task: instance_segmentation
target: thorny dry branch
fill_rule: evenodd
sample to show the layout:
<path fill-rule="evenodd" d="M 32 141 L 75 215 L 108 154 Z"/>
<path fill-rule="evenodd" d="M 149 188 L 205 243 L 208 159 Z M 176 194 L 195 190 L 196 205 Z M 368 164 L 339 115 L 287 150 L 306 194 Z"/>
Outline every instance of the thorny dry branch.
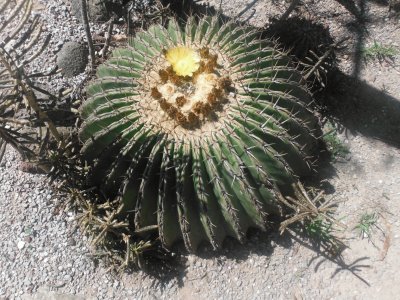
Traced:
<path fill-rule="evenodd" d="M 305 220 L 310 220 L 322 217 L 341 228 L 345 228 L 345 225 L 341 223 L 331 216 L 334 211 L 337 205 L 337 201 L 333 201 L 334 199 L 332 196 L 329 200 L 325 200 L 324 195 L 324 191 L 319 191 L 317 195 L 313 198 L 310 198 L 310 192 L 307 192 L 303 185 L 298 181 L 293 187 L 295 194 L 295 199 L 289 196 L 287 197 L 280 196 L 280 201 L 284 204 L 289 208 L 293 209 L 293 215 L 288 219 L 284 221 L 280 224 L 280 230 L 281 234 L 291 225 L 300 221 Z"/>
<path fill-rule="evenodd" d="M 25 158 L 30 158 L 34 155 L 31 149 L 27 145 L 35 143 L 35 140 L 29 132 L 33 124 L 31 120 L 37 118 L 46 124 L 53 136 L 58 142 L 63 143 L 60 135 L 57 129 L 46 113 L 39 105 L 34 90 L 42 90 L 33 83 L 32 78 L 49 75 L 39 73 L 29 74 L 25 71 L 25 67 L 39 56 L 49 44 L 51 38 L 50 34 L 41 39 L 42 27 L 39 18 L 36 16 L 31 19 L 32 0 L 24 0 L 19 2 L 13 10 L 10 6 L 11 1 L 6 0 L 0 8 L 2 13 L 7 9 L 11 10 L 8 15 L 0 25 L 0 35 L 2 39 L 0 43 L 0 148 L 0 159 L 4 153 L 6 143 L 11 145 Z M 29 113 L 29 117 L 26 119 L 16 118 L 16 113 L 22 109 Z M 37 50 L 33 50 L 34 46 L 40 45 Z M 35 114 L 35 116 L 30 114 L 31 109 Z"/>

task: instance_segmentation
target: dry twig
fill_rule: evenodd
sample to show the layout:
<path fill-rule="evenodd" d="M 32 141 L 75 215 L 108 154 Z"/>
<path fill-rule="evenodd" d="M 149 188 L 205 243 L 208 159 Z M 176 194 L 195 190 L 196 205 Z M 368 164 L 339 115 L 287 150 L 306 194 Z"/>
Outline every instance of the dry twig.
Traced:
<path fill-rule="evenodd" d="M 81 0 L 81 10 L 83 24 L 85 31 L 87 39 L 90 54 L 91 60 L 91 68 L 92 72 L 94 70 L 95 62 L 95 51 L 91 34 L 89 22 L 88 18 L 87 5 L 86 0 Z"/>

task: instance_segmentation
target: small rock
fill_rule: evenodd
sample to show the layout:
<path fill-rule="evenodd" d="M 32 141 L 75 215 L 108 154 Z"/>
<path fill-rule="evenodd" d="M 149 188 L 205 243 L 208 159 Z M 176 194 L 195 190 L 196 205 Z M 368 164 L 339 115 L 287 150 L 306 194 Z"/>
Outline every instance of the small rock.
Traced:
<path fill-rule="evenodd" d="M 19 250 L 22 250 L 24 248 L 25 244 L 25 242 L 23 241 L 18 241 L 17 246 Z"/>
<path fill-rule="evenodd" d="M 56 46 L 58 49 L 62 48 L 62 47 L 64 43 L 63 41 L 58 41 L 56 45 Z"/>
<path fill-rule="evenodd" d="M 194 255 L 189 255 L 187 259 L 188 259 L 189 264 L 192 265 L 195 263 L 196 259 Z"/>
<path fill-rule="evenodd" d="M 64 276 L 64 280 L 67 281 L 67 282 L 72 280 L 72 279 L 71 275 L 68 275 L 68 274 Z"/>
<path fill-rule="evenodd" d="M 82 73 L 85 69 L 88 62 L 88 52 L 87 48 L 83 45 L 76 42 L 66 42 L 63 46 L 57 56 L 57 63 L 58 67 L 62 69 L 62 74 L 67 77 L 72 77 Z"/>
<path fill-rule="evenodd" d="M 67 242 L 68 245 L 71 246 L 75 246 L 76 244 L 76 243 L 75 239 L 71 238 L 69 238 Z"/>
<path fill-rule="evenodd" d="M 112 10 L 118 9 L 118 4 L 114 3 L 110 0 L 88 0 L 87 3 L 87 8 L 89 20 L 94 21 L 107 21 L 110 17 L 110 12 L 109 8 L 113 8 Z M 81 4 L 81 0 L 71 0 L 71 12 L 78 20 L 82 20 L 81 9 L 82 11 Z"/>

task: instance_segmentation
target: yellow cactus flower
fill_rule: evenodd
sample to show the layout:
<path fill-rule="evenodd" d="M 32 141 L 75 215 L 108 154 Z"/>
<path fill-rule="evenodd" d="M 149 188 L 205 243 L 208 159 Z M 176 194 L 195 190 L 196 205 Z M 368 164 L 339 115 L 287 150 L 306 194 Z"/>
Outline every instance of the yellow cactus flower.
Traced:
<path fill-rule="evenodd" d="M 176 47 L 168 50 L 166 54 L 166 60 L 170 63 L 172 67 L 174 72 L 179 76 L 193 76 L 193 73 L 198 70 L 200 61 L 200 57 L 197 52 L 187 47 Z"/>

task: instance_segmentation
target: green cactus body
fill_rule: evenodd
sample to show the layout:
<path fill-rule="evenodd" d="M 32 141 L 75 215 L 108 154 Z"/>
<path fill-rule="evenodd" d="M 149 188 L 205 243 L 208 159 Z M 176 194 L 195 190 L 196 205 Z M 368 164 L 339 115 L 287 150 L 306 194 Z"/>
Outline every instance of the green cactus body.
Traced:
<path fill-rule="evenodd" d="M 313 132 L 317 121 L 306 105 L 312 101 L 308 92 L 301 83 L 301 75 L 291 67 L 288 58 L 274 47 L 270 41 L 259 39 L 259 32 L 253 28 L 239 26 L 233 22 L 222 24 L 217 17 L 206 17 L 197 22 L 191 18 L 183 28 L 173 19 L 167 28 L 155 25 L 130 40 L 128 49 L 115 49 L 112 58 L 98 69 L 98 79 L 87 88 L 88 99 L 80 109 L 84 121 L 80 133 L 83 154 L 92 165 L 91 183 L 101 186 L 109 197 L 118 198 L 124 205 L 123 213 L 129 220 L 133 230 L 158 224 L 160 238 L 164 246 L 170 247 L 178 240 L 183 239 L 188 250 L 195 251 L 199 244 L 205 241 L 217 249 L 227 235 L 242 241 L 249 226 L 265 230 L 269 214 L 279 213 L 281 209 L 277 194 L 290 194 L 292 184 L 298 176 L 309 174 L 312 157 L 317 141 Z"/>

